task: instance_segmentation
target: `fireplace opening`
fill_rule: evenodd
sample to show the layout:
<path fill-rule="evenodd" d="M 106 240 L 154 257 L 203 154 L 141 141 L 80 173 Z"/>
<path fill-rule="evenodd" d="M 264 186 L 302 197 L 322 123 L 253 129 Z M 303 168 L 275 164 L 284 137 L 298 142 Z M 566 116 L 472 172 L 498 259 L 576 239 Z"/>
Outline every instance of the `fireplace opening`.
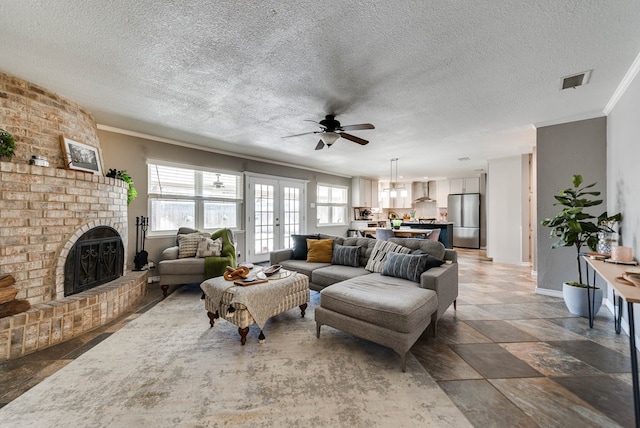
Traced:
<path fill-rule="evenodd" d="M 74 244 L 67 257 L 65 263 L 64 295 L 67 296 L 85 291 L 113 280 L 123 275 L 124 263 L 124 250 L 122 240 L 118 232 L 109 226 L 98 226 L 83 234 Z"/>

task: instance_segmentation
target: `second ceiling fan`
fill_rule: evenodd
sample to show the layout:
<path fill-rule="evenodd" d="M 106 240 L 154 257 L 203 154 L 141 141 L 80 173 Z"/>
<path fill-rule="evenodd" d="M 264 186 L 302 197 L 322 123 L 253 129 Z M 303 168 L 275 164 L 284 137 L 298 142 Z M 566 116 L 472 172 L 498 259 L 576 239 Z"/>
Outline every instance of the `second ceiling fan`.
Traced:
<path fill-rule="evenodd" d="M 320 125 L 321 130 L 292 135 L 284 137 L 282 138 L 289 138 L 312 134 L 320 134 L 320 140 L 314 150 L 321 150 L 326 144 L 329 148 L 341 137 L 349 140 L 361 145 L 365 145 L 369 143 L 369 141 L 363 139 L 345 132 L 346 131 L 362 130 L 375 129 L 374 125 L 368 123 L 342 126 L 339 121 L 335 119 L 335 115 L 326 115 L 324 119 L 319 122 L 311 121 Z"/>

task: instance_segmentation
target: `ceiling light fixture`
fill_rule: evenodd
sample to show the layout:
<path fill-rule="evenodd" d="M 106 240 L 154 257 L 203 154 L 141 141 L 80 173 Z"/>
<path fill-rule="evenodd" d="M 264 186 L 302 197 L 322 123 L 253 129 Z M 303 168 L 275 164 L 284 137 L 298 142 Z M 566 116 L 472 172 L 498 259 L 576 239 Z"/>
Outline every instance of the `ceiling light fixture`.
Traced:
<path fill-rule="evenodd" d="M 403 184 L 401 185 L 397 184 L 398 174 L 398 158 L 391 158 L 390 175 L 390 187 L 383 189 L 384 192 L 388 192 L 390 198 L 403 197 L 407 197 L 409 192 L 405 189 Z M 394 179 L 394 162 L 395 164 L 395 182 Z"/>
<path fill-rule="evenodd" d="M 220 180 L 221 174 L 216 174 L 216 181 L 213 182 L 213 186 L 217 189 L 224 188 L 224 183 Z"/>
<path fill-rule="evenodd" d="M 333 132 L 325 132 L 320 135 L 320 138 L 323 143 L 330 147 L 333 143 L 334 143 L 340 138 L 340 134 Z"/>

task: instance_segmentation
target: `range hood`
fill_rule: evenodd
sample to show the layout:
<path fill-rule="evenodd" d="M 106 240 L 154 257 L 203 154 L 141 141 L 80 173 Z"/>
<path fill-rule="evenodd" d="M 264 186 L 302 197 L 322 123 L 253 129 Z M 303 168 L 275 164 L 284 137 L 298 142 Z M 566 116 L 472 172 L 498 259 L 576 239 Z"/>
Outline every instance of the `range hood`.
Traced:
<path fill-rule="evenodd" d="M 429 197 L 428 182 L 418 182 L 420 183 L 415 183 L 414 189 L 415 187 L 417 191 L 416 194 L 418 197 L 413 201 L 416 202 L 435 202 L 435 200 Z"/>

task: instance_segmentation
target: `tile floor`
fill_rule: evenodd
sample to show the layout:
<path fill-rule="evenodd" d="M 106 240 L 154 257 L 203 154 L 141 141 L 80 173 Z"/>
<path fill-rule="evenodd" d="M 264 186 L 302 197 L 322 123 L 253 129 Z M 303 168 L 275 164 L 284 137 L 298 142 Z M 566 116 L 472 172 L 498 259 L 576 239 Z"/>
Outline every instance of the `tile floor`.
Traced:
<path fill-rule="evenodd" d="M 561 299 L 534 294 L 535 280 L 530 274 L 530 268 L 495 264 L 485 258 L 483 251 L 459 250 L 460 266 L 460 293 L 456 311 L 451 308 L 439 322 L 437 338 L 424 335 L 412 349 L 413 353 L 475 427 L 634 427 L 628 338 L 624 333 L 616 336 L 610 311 L 604 305 L 596 319 L 593 329 L 589 329 L 587 320 L 570 315 Z M 15 360 L 0 363 L 0 407 L 14 399 L 160 301 L 161 293 L 157 286 L 151 286 L 148 295 L 136 310 L 123 318 L 74 340 Z"/>
<path fill-rule="evenodd" d="M 596 318 L 593 329 L 589 329 L 587 319 L 571 316 L 561 299 L 534 294 L 535 280 L 530 274 L 530 268 L 495 264 L 485 258 L 483 252 L 459 249 L 460 288 L 456 311 L 451 308 L 439 321 L 437 338 L 422 337 L 411 351 L 475 427 L 634 427 L 628 335 L 615 335 L 612 314 L 604 304 Z"/>

